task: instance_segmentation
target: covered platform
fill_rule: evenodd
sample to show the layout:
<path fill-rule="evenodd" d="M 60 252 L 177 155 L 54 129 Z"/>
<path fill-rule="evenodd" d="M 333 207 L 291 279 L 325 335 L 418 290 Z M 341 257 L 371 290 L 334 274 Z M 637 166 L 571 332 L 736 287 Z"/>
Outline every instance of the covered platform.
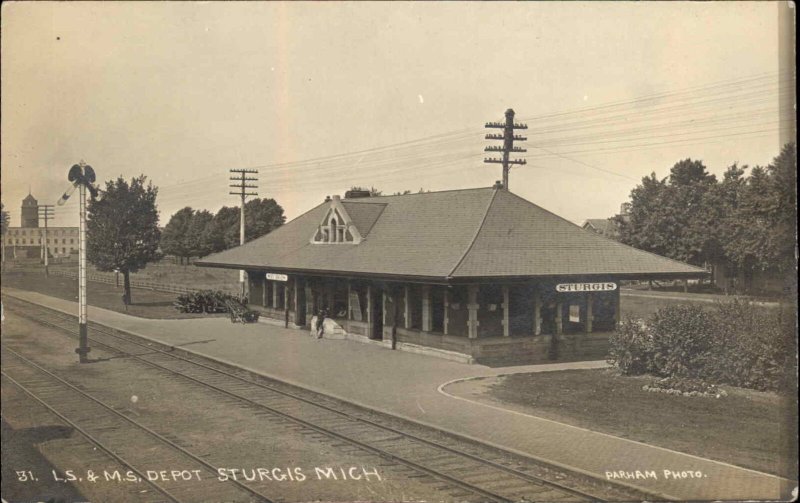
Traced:
<path fill-rule="evenodd" d="M 324 309 L 344 332 L 394 346 L 401 343 L 428 347 L 470 356 L 477 361 L 516 358 L 528 361 L 595 359 L 605 356 L 608 336 L 620 321 L 619 281 L 627 279 L 683 279 L 704 277 L 705 270 L 635 249 L 583 229 L 503 189 L 496 187 L 397 196 L 344 198 L 333 197 L 266 236 L 195 262 L 199 266 L 247 270 L 249 303 L 267 316 L 299 326 L 310 326 L 315 316 Z"/>

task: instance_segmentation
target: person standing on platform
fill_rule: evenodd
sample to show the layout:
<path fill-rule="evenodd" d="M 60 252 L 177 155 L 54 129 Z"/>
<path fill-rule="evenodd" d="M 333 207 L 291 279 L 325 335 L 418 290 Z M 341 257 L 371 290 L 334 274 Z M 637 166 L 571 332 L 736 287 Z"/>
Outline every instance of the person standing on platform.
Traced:
<path fill-rule="evenodd" d="M 317 317 L 316 328 L 317 338 L 320 339 L 324 336 L 324 321 L 328 314 L 327 309 L 323 307 L 319 312 Z"/>

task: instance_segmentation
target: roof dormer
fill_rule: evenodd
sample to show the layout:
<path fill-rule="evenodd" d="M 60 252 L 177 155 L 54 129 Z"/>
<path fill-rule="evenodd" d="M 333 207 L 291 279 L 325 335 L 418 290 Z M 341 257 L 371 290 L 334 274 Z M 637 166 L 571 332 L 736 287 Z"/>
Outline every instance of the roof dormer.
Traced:
<path fill-rule="evenodd" d="M 315 233 L 311 238 L 310 242 L 313 244 L 358 244 L 364 239 L 351 218 L 348 214 L 339 196 L 333 196 L 330 201 L 328 210 L 322 220 L 319 224 Z"/>

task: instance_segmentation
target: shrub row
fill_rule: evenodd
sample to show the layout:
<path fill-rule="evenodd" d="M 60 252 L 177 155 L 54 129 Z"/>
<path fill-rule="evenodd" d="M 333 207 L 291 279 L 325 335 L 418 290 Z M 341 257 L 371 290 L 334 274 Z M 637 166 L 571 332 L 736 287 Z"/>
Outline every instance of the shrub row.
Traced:
<path fill-rule="evenodd" d="M 173 305 L 178 311 L 186 313 L 220 313 L 229 312 L 225 302 L 234 300 L 239 302 L 239 299 L 228 293 L 217 290 L 204 290 L 202 291 L 187 293 L 179 295 Z"/>
<path fill-rule="evenodd" d="M 694 305 L 676 305 L 663 308 L 646 320 L 626 320 L 611 339 L 608 361 L 624 374 L 635 375 L 647 373 L 662 377 L 693 378 L 762 390 L 777 390 L 785 387 L 790 378 L 792 365 L 788 358 L 793 354 L 791 342 L 795 332 L 791 320 L 781 320 L 778 310 L 760 307 L 745 301 L 717 302 L 710 310 Z"/>

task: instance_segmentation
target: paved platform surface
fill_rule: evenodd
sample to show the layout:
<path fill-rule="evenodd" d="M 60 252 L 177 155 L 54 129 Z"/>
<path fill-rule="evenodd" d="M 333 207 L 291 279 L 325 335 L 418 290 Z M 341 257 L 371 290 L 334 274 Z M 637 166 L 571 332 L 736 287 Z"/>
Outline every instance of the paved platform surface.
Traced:
<path fill-rule="evenodd" d="M 606 362 L 582 362 L 495 368 L 465 364 L 344 340 L 320 340 L 310 337 L 307 331 L 287 329 L 265 324 L 232 324 L 225 318 L 178 320 L 155 320 L 138 318 L 89 306 L 89 317 L 91 321 L 129 332 L 297 385 L 332 395 L 358 404 L 476 439 L 516 452 L 605 478 L 606 472 L 655 473 L 656 478 L 626 480 L 628 484 L 677 500 L 703 500 L 788 499 L 794 483 L 772 475 L 592 431 L 517 412 L 453 397 L 441 391 L 442 384 L 461 379 L 521 372 L 604 367 Z M 3 288 L 3 293 L 71 314 L 77 313 L 76 303 L 32 292 Z M 666 477 L 665 472 L 700 472 L 703 476 L 682 478 Z"/>

